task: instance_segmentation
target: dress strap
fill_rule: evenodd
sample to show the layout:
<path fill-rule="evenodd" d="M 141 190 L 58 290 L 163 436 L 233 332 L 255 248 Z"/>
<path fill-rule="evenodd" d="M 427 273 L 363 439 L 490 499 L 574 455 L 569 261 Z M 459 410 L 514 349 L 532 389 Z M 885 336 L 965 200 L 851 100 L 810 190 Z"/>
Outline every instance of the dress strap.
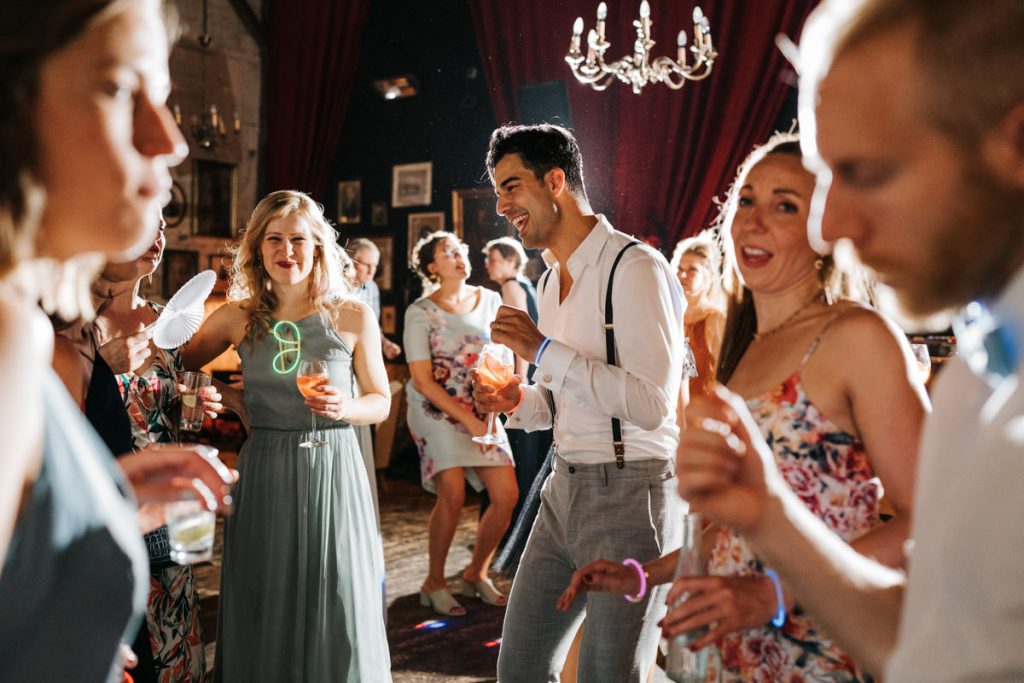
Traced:
<path fill-rule="evenodd" d="M 817 349 L 821 341 L 832 325 L 847 313 L 852 308 L 847 308 L 838 312 L 824 325 L 810 345 L 800 361 L 798 371 L 802 371 L 804 367 Z"/>

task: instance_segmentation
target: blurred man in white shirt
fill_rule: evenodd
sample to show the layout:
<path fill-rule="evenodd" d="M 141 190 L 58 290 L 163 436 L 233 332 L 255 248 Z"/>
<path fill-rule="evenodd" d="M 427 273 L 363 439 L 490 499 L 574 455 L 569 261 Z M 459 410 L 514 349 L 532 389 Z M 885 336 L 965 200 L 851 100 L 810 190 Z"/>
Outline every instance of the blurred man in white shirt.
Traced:
<path fill-rule="evenodd" d="M 818 208 L 824 240 L 849 239 L 867 265 L 897 292 L 908 310 L 922 314 L 963 307 L 975 324 L 957 326 L 959 353 L 938 377 L 933 390 L 934 408 L 922 435 L 907 576 L 860 555 L 825 528 L 784 485 L 743 404 L 730 394 L 691 406 L 679 453 L 680 492 L 696 508 L 743 533 L 786 581 L 797 599 L 862 666 L 890 681 L 929 683 L 1024 680 L 1024 392 L 1019 385 L 1024 337 L 1024 1 L 1012 0 L 966 3 L 956 0 L 827 0 L 809 18 L 800 46 L 800 119 L 806 163 L 819 174 Z"/>

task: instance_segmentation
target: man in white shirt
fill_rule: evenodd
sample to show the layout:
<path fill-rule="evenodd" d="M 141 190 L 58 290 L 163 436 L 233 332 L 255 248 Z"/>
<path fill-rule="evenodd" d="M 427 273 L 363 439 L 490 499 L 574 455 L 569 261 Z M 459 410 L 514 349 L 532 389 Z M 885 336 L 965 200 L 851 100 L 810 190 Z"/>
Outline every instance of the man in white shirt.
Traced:
<path fill-rule="evenodd" d="M 949 362 L 933 388 L 934 412 L 926 422 L 921 444 L 907 576 L 860 555 L 832 534 L 785 487 L 743 404 L 731 395 L 691 405 L 679 452 L 680 493 L 696 508 L 743 533 L 784 579 L 796 598 L 861 665 L 889 681 L 931 683 L 1024 680 L 1024 395 L 1020 385 L 1024 319 L 1024 4 L 1019 0 L 991 0 L 981 5 L 953 0 L 827 0 L 809 18 L 800 46 L 801 126 L 806 161 L 818 174 L 823 238 L 851 240 L 863 260 L 896 290 L 907 309 L 922 315 L 962 306 L 975 324 L 957 329 L 959 356 Z"/>
<path fill-rule="evenodd" d="M 516 381 L 499 395 L 481 388 L 476 397 L 482 410 L 511 413 L 507 427 L 531 430 L 553 428 L 557 453 L 509 600 L 497 670 L 501 683 L 556 681 L 574 635 L 586 612 L 587 618 L 579 659 L 580 681 L 645 682 L 658 639 L 656 622 L 664 611 L 663 592 L 655 590 L 630 602 L 609 594 L 588 594 L 586 601 L 567 613 L 556 611 L 556 602 L 576 569 L 598 558 L 644 562 L 678 546 L 682 509 L 674 491 L 672 458 L 679 440 L 675 412 L 682 371 L 682 322 L 685 304 L 675 276 L 660 253 L 642 244 L 625 249 L 633 240 L 593 213 L 585 191 L 579 147 L 570 132 L 557 126 L 508 126 L 493 132 L 486 162 L 497 194 L 497 211 L 515 226 L 526 248 L 544 248 L 554 264 L 539 282 L 539 329 L 525 311 L 503 306 L 492 326 L 492 338 L 537 365 L 533 386 L 521 387 Z M 610 273 L 617 259 L 612 292 L 615 364 L 608 363 L 605 328 L 605 300 Z M 615 445 L 613 419 L 619 420 L 621 437 Z M 554 416 L 546 398 L 553 398 Z"/>

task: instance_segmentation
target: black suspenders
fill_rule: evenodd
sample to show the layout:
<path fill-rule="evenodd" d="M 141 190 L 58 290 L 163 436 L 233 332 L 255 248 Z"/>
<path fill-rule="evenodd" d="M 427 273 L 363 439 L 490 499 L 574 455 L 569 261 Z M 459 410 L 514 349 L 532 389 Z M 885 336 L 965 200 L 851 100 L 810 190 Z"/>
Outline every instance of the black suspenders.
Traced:
<path fill-rule="evenodd" d="M 611 268 L 606 289 L 604 323 L 606 347 L 606 358 L 608 365 L 616 366 L 616 359 L 612 294 L 615 273 L 621 259 L 627 250 L 639 244 L 639 241 L 633 241 L 622 248 L 618 253 Z M 612 416 L 611 421 L 614 454 L 616 458 L 616 468 L 621 469 L 625 468 L 624 457 L 625 450 L 622 437 L 621 420 Z M 546 288 L 547 282 L 552 271 L 550 269 L 545 273 L 541 287 L 542 293 Z M 553 419 L 554 415 L 553 401 L 550 401 Z M 550 391 L 548 393 L 550 400 Z"/>

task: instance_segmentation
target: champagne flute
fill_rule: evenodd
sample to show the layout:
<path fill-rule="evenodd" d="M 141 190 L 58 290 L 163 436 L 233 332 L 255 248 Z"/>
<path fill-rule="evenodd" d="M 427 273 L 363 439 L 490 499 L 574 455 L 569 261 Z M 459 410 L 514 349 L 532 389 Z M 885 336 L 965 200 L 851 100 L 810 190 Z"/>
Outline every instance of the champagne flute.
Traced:
<path fill-rule="evenodd" d="M 307 398 L 317 397 L 321 394 L 319 386 L 330 381 L 328 365 L 326 361 L 317 359 L 303 359 L 299 364 L 296 375 L 296 383 L 301 394 Z M 316 413 L 311 411 L 311 422 L 312 430 L 310 439 L 299 444 L 303 448 L 315 448 L 326 445 L 327 441 L 320 440 L 317 432 Z"/>
<path fill-rule="evenodd" d="M 918 369 L 921 374 L 923 384 L 927 383 L 930 377 L 931 371 L 931 363 L 929 351 L 927 344 L 921 343 L 912 343 L 911 347 L 916 360 Z"/>
<path fill-rule="evenodd" d="M 484 346 L 480 354 L 477 368 L 477 382 L 498 392 L 511 382 L 514 374 L 514 356 L 509 348 L 500 344 L 489 343 Z M 487 428 L 483 436 L 473 437 L 473 442 L 485 445 L 496 445 L 504 442 L 498 437 L 495 424 L 496 413 L 488 413 Z"/>

